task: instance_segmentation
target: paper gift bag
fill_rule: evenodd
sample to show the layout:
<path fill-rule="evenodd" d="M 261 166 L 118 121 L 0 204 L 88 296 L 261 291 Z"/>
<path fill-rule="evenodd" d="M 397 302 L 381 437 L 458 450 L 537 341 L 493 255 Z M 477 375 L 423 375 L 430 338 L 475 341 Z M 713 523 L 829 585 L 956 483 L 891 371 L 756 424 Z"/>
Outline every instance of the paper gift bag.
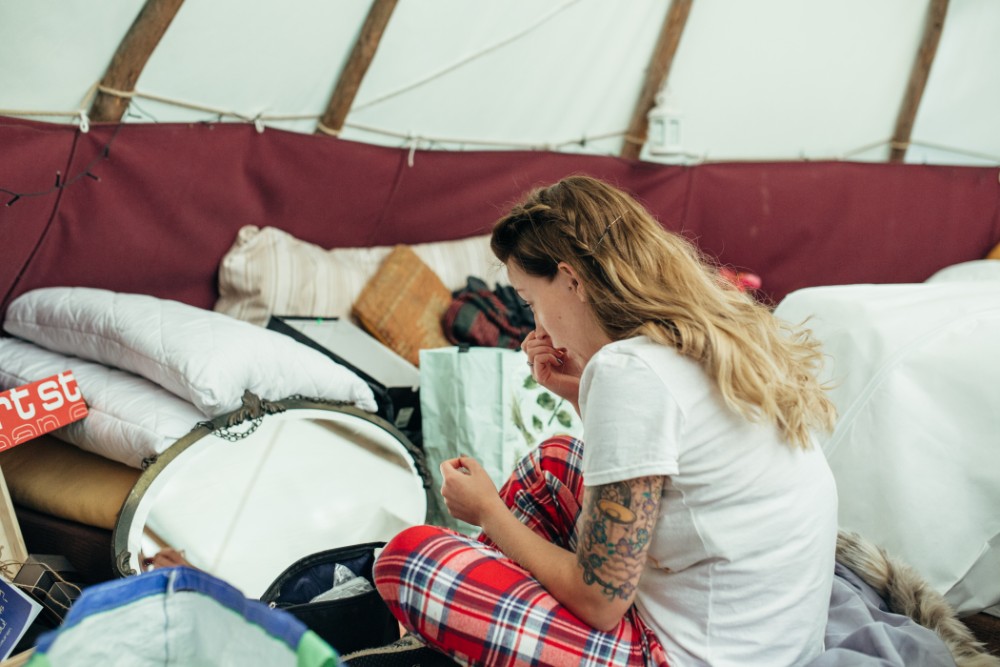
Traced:
<path fill-rule="evenodd" d="M 527 356 L 522 351 L 485 347 L 423 349 L 420 354 L 420 393 L 423 445 L 433 485 L 432 502 L 428 515 L 431 523 L 449 527 L 468 534 L 475 534 L 479 529 L 450 517 L 439 492 L 442 481 L 439 465 L 442 461 L 464 455 L 471 456 L 481 463 L 499 489 L 521 458 L 548 437 L 565 434 L 581 437 L 582 424 L 571 403 L 550 392 L 535 381 L 527 364 Z"/>

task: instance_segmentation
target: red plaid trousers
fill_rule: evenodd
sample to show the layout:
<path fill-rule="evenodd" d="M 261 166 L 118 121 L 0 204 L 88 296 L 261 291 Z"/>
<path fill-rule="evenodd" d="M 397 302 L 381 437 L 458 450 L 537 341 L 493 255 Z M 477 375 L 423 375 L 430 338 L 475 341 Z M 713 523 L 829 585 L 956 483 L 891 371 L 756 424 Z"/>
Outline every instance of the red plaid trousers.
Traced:
<path fill-rule="evenodd" d="M 406 628 L 463 664 L 498 666 L 579 666 L 618 665 L 667 666 L 666 656 L 659 641 L 632 607 L 615 630 L 605 633 L 588 626 L 557 602 L 528 572 L 502 554 L 487 537 L 476 540 L 437 526 L 417 526 L 403 531 L 388 543 L 375 565 L 376 586 L 394 614 Z M 521 461 L 500 493 L 515 516 L 549 541 L 574 551 L 576 546 L 576 521 L 582 499 L 581 442 L 567 436 L 549 439 Z"/>

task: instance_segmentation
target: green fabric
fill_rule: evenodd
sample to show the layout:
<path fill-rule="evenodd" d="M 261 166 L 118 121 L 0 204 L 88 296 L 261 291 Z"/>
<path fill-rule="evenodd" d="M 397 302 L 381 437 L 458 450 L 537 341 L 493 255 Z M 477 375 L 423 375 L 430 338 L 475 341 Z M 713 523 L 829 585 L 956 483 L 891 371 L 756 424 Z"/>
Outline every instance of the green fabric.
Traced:
<path fill-rule="evenodd" d="M 302 635 L 302 637 L 297 648 L 298 667 L 336 667 L 341 664 L 338 653 L 330 645 L 310 629 Z"/>
<path fill-rule="evenodd" d="M 47 654 L 35 652 L 29 659 L 25 666 L 26 667 L 52 667 Z"/>

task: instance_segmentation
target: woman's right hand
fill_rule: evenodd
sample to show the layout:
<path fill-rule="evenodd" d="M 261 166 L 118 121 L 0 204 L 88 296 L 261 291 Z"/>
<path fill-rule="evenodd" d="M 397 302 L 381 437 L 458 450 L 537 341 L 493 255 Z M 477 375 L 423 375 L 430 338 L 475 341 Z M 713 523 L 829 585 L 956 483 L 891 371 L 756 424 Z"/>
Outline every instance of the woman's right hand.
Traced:
<path fill-rule="evenodd" d="M 533 377 L 544 387 L 559 396 L 571 402 L 574 406 L 578 406 L 579 384 L 583 370 L 565 348 L 555 348 L 548 334 L 535 331 L 529 333 L 522 343 L 521 348 L 527 354 Z"/>

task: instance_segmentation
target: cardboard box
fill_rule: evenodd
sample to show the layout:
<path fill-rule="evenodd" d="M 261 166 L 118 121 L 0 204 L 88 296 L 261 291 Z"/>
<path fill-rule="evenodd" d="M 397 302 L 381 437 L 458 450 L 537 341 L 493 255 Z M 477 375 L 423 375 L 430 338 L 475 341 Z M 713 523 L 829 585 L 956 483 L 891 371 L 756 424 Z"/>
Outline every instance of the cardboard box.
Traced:
<path fill-rule="evenodd" d="M 267 328 L 287 335 L 321 352 L 338 363 L 352 370 L 373 388 L 378 406 L 378 414 L 397 427 L 414 443 L 419 444 L 421 440 L 421 428 L 419 390 L 420 375 L 417 367 L 381 343 L 347 319 L 335 318 L 272 316 Z"/>
<path fill-rule="evenodd" d="M 11 581 L 17 574 L 21 566 L 28 558 L 28 554 L 16 516 L 11 498 L 1 469 L 0 472 L 0 562 L 9 563 L 1 572 Z"/>

